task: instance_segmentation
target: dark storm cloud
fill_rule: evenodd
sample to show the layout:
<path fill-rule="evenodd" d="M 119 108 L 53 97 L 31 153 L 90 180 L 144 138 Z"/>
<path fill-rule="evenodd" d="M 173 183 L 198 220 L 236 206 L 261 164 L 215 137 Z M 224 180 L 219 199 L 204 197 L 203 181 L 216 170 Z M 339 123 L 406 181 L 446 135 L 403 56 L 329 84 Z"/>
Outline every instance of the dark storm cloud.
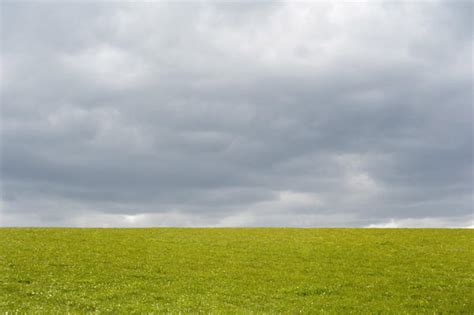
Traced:
<path fill-rule="evenodd" d="M 380 226 L 472 226 L 472 3 L 464 2 L 376 4 L 360 3 L 192 3 L 26 3 L 2 2 L 2 111 L 1 160 L 2 208 L 0 225 L 142 226 L 147 225 L 213 225 Z"/>

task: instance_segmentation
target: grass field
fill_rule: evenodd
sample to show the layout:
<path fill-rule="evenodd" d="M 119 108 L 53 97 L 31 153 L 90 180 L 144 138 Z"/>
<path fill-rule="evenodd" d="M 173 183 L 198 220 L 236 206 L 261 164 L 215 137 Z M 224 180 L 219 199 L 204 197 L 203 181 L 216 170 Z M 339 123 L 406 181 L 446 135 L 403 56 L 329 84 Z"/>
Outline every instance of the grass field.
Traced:
<path fill-rule="evenodd" d="M 418 229 L 217 229 L 82 229 L 2 228 L 0 232 L 0 312 L 79 313 L 90 312 L 113 313 L 319 313 L 474 313 L 474 230 Z"/>

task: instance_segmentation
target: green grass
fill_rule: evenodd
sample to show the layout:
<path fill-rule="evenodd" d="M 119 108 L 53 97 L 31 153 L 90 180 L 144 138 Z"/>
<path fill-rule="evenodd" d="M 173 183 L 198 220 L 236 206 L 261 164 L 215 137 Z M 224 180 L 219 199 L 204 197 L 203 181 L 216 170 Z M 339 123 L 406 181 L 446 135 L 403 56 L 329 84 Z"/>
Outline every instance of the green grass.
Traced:
<path fill-rule="evenodd" d="M 0 312 L 39 313 L 174 313 L 320 313 L 474 313 L 474 230 L 420 229 L 231 229 L 82 229 L 2 228 L 0 232 Z"/>

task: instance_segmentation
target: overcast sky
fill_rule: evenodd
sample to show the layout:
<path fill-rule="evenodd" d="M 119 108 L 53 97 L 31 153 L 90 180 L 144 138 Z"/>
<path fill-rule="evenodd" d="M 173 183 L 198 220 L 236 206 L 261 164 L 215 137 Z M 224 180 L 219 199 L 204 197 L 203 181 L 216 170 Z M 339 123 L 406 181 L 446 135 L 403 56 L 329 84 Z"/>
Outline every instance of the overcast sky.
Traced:
<path fill-rule="evenodd" d="M 133 3 L 103 2 L 1 2 L 1 226 L 317 226 L 464 227 L 473 225 L 473 150 L 472 3 L 459 1 L 429 2 L 308 3 L 302 2 L 151 2 Z"/>

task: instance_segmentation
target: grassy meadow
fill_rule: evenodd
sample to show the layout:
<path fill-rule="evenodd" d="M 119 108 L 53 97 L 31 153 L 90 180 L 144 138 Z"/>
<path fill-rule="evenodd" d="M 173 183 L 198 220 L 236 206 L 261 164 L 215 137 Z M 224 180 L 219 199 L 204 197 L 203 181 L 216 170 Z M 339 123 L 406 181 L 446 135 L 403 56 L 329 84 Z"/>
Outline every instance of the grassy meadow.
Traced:
<path fill-rule="evenodd" d="M 83 229 L 48 228 L 1 228 L 0 233 L 0 313 L 118 313 L 122 314 L 137 313 L 239 313 L 342 313 L 437 313 L 474 314 L 474 230 L 440 229 L 294 229 L 290 228 L 216 229 L 155 228 L 151 229 Z"/>

